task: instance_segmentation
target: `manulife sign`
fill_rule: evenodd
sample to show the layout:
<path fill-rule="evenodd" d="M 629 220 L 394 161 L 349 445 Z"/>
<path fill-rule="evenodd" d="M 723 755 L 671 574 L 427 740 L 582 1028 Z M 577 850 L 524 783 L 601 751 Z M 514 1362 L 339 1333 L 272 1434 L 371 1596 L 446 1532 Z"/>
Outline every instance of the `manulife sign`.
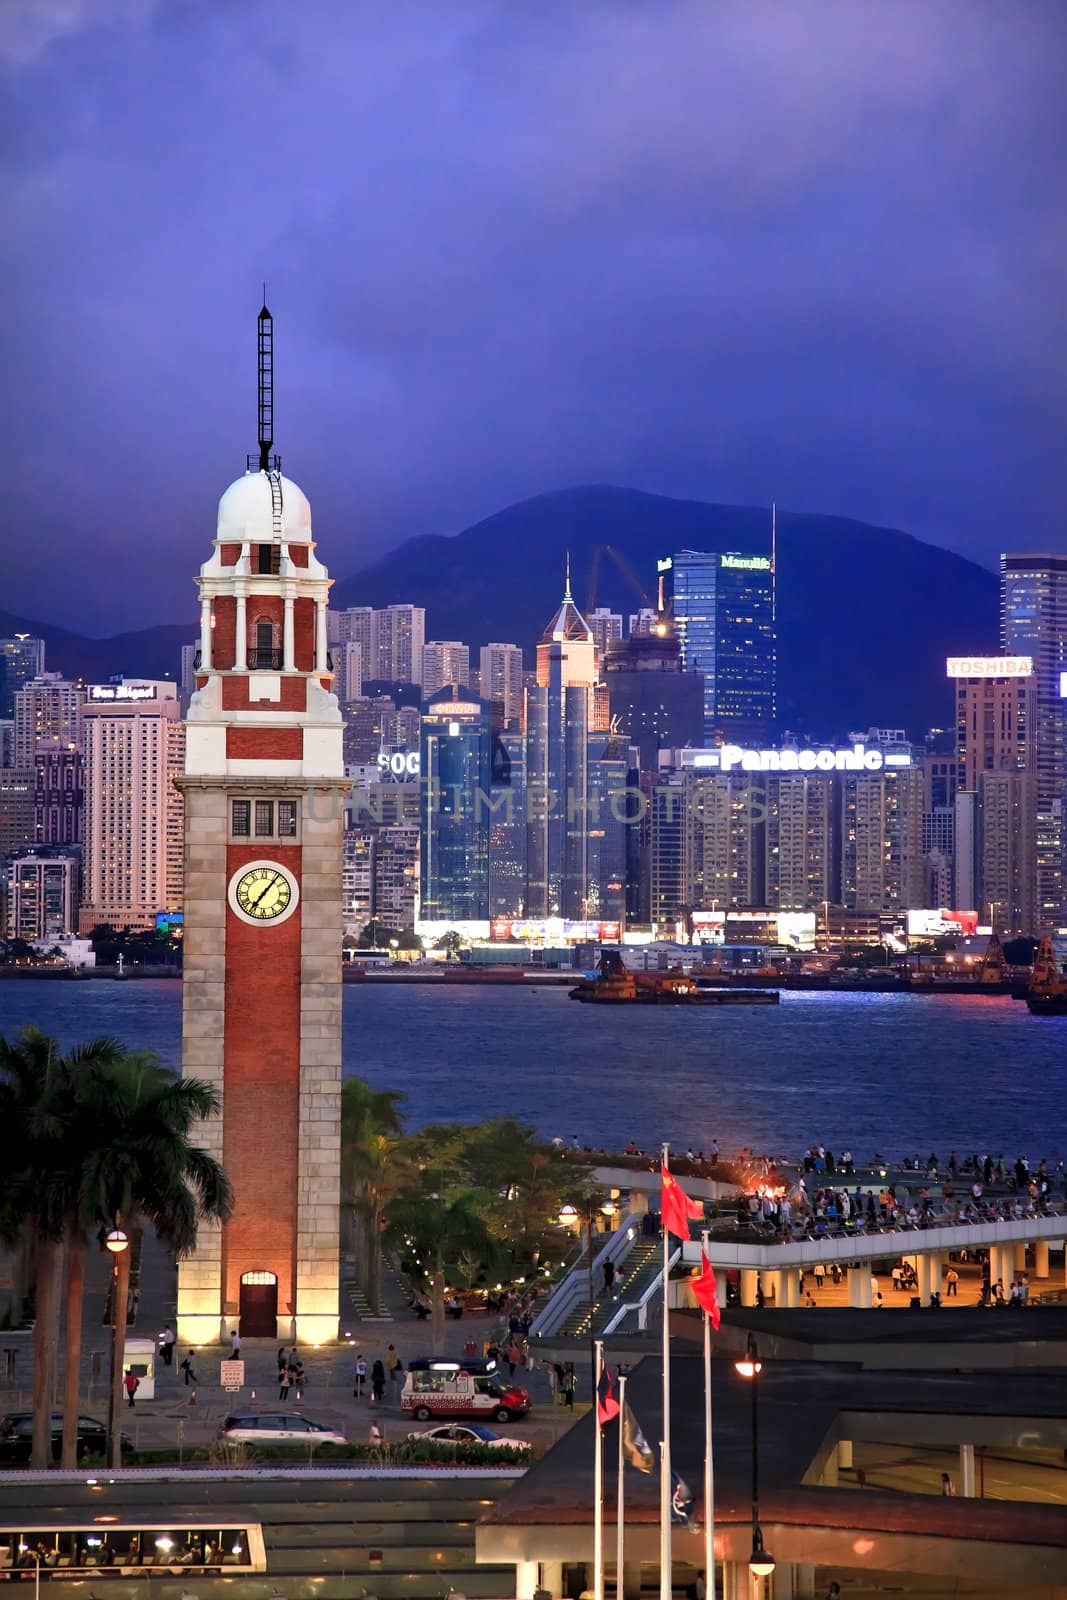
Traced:
<path fill-rule="evenodd" d="M 763 556 L 753 556 L 749 557 L 730 554 L 725 554 L 720 557 L 720 567 L 753 571 L 768 571 L 772 568 L 770 558 Z"/>

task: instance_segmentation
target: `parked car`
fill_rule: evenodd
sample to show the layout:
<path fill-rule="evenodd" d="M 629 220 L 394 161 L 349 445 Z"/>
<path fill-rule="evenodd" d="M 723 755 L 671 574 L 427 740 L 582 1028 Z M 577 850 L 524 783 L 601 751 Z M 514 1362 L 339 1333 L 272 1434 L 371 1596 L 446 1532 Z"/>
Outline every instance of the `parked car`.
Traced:
<path fill-rule="evenodd" d="M 276 1413 L 244 1413 L 227 1415 L 219 1428 L 219 1437 L 230 1441 L 255 1443 L 332 1444 L 344 1445 L 348 1442 L 343 1432 L 316 1422 L 302 1415 L 280 1412 Z"/>
<path fill-rule="evenodd" d="M 529 1440 L 501 1435 L 481 1425 L 460 1423 L 445 1423 L 427 1430 L 409 1433 L 407 1437 L 411 1440 L 421 1439 L 466 1445 L 483 1445 L 491 1447 L 505 1446 L 521 1449 L 533 1448 Z"/>
<path fill-rule="evenodd" d="M 0 1465 L 26 1464 L 29 1460 L 32 1452 L 33 1415 L 31 1411 L 9 1412 L 0 1418 Z M 91 1455 L 105 1456 L 107 1449 L 107 1425 L 89 1416 L 78 1415 L 77 1454 L 79 1460 Z M 61 1412 L 52 1412 L 52 1459 L 58 1462 L 61 1456 L 63 1417 Z M 130 1452 L 134 1446 L 125 1435 L 120 1435 L 120 1447 L 123 1454 Z"/>

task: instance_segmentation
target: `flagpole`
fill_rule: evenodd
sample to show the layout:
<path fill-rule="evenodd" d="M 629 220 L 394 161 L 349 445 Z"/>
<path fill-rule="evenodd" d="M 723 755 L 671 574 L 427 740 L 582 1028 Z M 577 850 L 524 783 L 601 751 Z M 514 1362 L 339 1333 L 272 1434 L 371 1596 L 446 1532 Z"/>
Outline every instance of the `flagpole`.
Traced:
<path fill-rule="evenodd" d="M 616 1600 L 624 1600 L 624 1580 L 623 1576 L 625 1535 L 624 1504 L 624 1475 L 625 1457 L 624 1452 L 626 1375 L 619 1373 L 619 1426 L 617 1496 L 616 1567 L 617 1567 Z"/>
<path fill-rule="evenodd" d="M 711 1363 L 711 1314 L 703 1311 L 705 1456 L 704 1467 L 705 1583 L 707 1600 L 715 1600 L 716 1590 L 714 1542 L 715 1529 L 712 1436 Z M 709 1230 L 705 1228 L 702 1232 L 702 1256 L 707 1259 L 709 1243 Z"/>
<path fill-rule="evenodd" d="M 593 1414 L 595 1427 L 594 1488 L 594 1548 L 593 1555 L 594 1577 L 594 1600 L 604 1600 L 603 1521 L 603 1427 L 600 1417 L 600 1386 L 603 1369 L 603 1341 L 594 1340 L 595 1363 L 595 1373 Z"/>
<path fill-rule="evenodd" d="M 661 1221 L 663 1225 L 663 1298 L 662 1321 L 662 1408 L 663 1414 L 662 1437 L 660 1444 L 661 1470 L 660 1497 L 660 1600 L 672 1600 L 671 1462 L 670 1441 L 670 1402 L 669 1275 L 670 1235 L 666 1225 L 665 1208 L 661 1203 Z M 663 1143 L 661 1151 L 661 1172 L 668 1167 L 669 1143 Z"/>

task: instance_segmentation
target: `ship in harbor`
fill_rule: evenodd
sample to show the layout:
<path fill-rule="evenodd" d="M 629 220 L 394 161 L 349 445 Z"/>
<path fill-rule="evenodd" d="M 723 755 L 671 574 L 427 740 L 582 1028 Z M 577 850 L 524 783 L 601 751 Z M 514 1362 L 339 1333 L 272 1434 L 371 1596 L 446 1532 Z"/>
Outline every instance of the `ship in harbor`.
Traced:
<path fill-rule="evenodd" d="M 1030 984 L 1026 994 L 1026 1001 L 1031 1014 L 1045 1016 L 1067 1016 L 1067 979 L 1058 964 L 1051 936 L 1046 935 L 1041 938 L 1035 956 Z"/>
<path fill-rule="evenodd" d="M 619 949 L 603 950 L 596 975 L 584 977 L 570 993 L 570 999 L 596 1004 L 703 1005 L 778 1004 L 779 998 L 777 991 L 732 988 L 716 989 L 702 988 L 695 979 L 676 968 L 662 973 L 635 973 L 626 967 Z"/>

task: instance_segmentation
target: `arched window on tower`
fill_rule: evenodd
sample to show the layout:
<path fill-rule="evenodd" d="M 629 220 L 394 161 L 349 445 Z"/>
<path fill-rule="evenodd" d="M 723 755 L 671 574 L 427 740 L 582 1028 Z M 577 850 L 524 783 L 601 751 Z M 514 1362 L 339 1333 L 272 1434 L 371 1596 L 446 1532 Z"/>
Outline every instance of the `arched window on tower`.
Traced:
<path fill-rule="evenodd" d="M 260 618 L 253 623 L 253 641 L 248 663 L 249 667 L 254 670 L 277 670 L 280 666 L 280 653 L 275 644 L 275 625 L 270 619 Z"/>

